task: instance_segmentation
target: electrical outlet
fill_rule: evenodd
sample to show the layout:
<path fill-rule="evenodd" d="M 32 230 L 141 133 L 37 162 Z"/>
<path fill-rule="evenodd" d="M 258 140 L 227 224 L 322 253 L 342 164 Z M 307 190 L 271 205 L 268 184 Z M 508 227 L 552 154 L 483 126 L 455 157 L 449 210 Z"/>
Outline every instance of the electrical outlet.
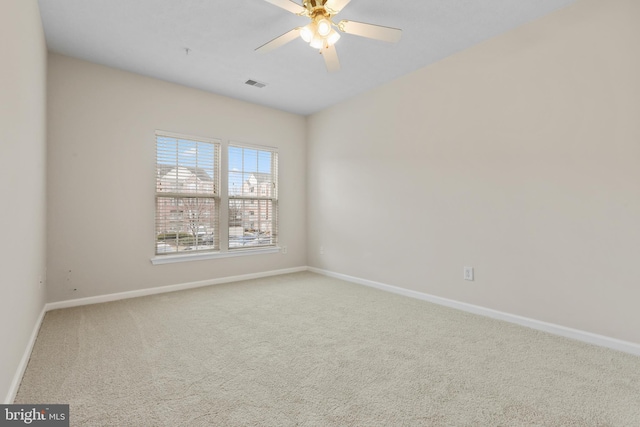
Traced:
<path fill-rule="evenodd" d="M 473 267 L 465 266 L 463 269 L 463 274 L 464 280 L 471 281 L 475 280 L 474 279 L 474 271 Z"/>
<path fill-rule="evenodd" d="M 288 248 L 287 250 L 287 246 L 282 246 L 281 249 L 281 253 L 283 254 L 287 254 Z"/>
<path fill-rule="evenodd" d="M 324 253 L 324 247 L 322 246 L 320 246 L 319 251 L 320 255 L 323 255 Z"/>

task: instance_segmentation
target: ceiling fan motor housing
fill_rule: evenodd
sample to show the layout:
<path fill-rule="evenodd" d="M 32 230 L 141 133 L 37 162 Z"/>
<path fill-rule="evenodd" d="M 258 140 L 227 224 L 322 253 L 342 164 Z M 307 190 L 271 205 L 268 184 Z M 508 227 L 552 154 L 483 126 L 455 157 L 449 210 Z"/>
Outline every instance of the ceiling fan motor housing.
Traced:
<path fill-rule="evenodd" d="M 328 0 L 304 0 L 303 2 L 303 6 L 310 12 L 316 9 L 320 9 L 320 8 L 324 9 L 326 4 Z"/>
<path fill-rule="evenodd" d="M 326 7 L 327 0 L 304 0 L 303 5 L 306 9 L 306 15 L 310 17 L 313 20 L 317 21 L 322 18 L 330 19 L 333 14 L 335 14 L 335 11 L 332 11 Z"/>

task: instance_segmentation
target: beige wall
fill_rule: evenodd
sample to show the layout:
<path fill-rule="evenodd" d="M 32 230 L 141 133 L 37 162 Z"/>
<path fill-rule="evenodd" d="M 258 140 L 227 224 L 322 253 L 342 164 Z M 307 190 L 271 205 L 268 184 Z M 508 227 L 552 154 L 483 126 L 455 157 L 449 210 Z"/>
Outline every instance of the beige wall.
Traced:
<path fill-rule="evenodd" d="M 0 225 L 2 232 L 0 280 L 0 398 L 4 400 L 12 382 L 44 304 L 44 284 L 39 282 L 45 275 L 45 234 L 46 199 L 45 195 L 46 123 L 45 115 L 46 49 L 37 1 L 33 0 L 2 0 L 0 5 L 0 160 L 2 171 L 0 182 Z"/>
<path fill-rule="evenodd" d="M 303 117 L 50 53 L 49 59 L 48 102 L 49 149 L 48 164 L 49 213 L 48 218 L 48 301 L 57 301 L 302 266 L 306 265 L 306 204 L 305 195 L 306 121 Z M 280 152 L 280 244 L 288 247 L 288 254 L 269 254 L 153 266 L 149 261 L 154 252 L 155 129 L 178 133 L 278 147 Z"/>
<path fill-rule="evenodd" d="M 625 340 L 640 343 L 640 77 L 640 3 L 636 0 L 581 0 L 567 8 L 313 116 L 308 119 L 308 261 L 313 266 Z M 475 266 L 476 279 L 473 283 L 462 280 L 463 265 Z"/>

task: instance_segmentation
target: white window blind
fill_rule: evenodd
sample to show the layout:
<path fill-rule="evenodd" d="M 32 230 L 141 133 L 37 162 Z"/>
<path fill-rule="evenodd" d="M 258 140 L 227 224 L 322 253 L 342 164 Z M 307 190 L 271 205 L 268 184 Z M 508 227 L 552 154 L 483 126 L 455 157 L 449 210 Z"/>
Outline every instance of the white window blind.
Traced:
<path fill-rule="evenodd" d="M 278 233 L 278 156 L 276 149 L 262 147 L 260 148 L 230 144 L 228 150 L 229 171 L 228 176 L 229 216 L 229 239 L 228 246 L 229 250 L 240 249 L 249 249 L 276 245 Z"/>
<path fill-rule="evenodd" d="M 220 197 L 219 172 L 220 146 L 219 141 L 187 137 L 157 132 L 156 137 L 156 255 L 210 251 L 219 249 L 219 226 L 218 219 Z"/>

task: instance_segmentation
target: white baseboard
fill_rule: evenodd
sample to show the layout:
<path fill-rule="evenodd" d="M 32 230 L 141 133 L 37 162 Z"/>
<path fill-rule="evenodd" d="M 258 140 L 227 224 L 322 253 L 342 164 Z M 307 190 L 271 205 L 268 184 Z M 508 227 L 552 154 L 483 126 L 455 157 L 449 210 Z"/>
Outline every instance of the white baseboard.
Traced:
<path fill-rule="evenodd" d="M 22 378 L 27 367 L 38 333 L 46 312 L 46 305 L 42 310 L 35 324 L 21 360 L 15 373 L 9 389 L 4 401 L 4 404 L 12 404 L 16 396 L 22 380 Z"/>
<path fill-rule="evenodd" d="M 418 299 L 464 311 L 512 323 L 572 339 L 640 356 L 640 344 L 621 340 L 584 331 L 570 328 L 487 308 L 444 298 L 369 280 L 311 267 L 307 267 L 309 271 L 323 275 L 366 286 Z"/>
<path fill-rule="evenodd" d="M 125 299 L 151 295 L 177 291 L 227 283 L 292 273 L 298 272 L 307 271 L 307 266 L 287 269 L 275 270 L 264 272 L 219 278 L 201 281 L 143 289 L 139 290 L 75 299 L 49 303 L 45 304 L 45 311 L 66 308 L 108 302 Z"/>

